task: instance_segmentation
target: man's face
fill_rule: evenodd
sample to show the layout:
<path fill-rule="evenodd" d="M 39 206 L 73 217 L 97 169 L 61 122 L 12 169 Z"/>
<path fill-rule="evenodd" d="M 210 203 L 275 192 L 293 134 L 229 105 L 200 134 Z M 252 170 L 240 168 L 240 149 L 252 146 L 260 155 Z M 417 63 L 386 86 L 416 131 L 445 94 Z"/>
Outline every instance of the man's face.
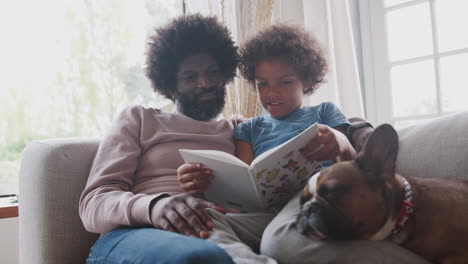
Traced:
<path fill-rule="evenodd" d="M 176 86 L 177 92 L 175 100 L 179 111 L 187 116 L 200 121 L 206 121 L 217 116 L 223 108 L 225 103 L 225 85 L 223 75 L 217 63 L 213 57 L 204 53 L 200 53 L 188 57 L 181 61 L 177 75 L 177 79 Z"/>

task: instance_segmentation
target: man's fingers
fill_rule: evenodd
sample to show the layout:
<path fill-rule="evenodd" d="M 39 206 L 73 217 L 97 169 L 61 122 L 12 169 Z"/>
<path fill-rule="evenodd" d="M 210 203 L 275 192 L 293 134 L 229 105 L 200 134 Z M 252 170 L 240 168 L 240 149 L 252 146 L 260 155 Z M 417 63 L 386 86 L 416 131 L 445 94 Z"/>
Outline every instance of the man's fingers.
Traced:
<path fill-rule="evenodd" d="M 151 212 L 151 216 L 152 222 L 155 227 L 160 229 L 197 237 L 206 238 L 209 236 L 208 230 L 210 230 L 215 226 L 204 206 L 197 198 L 187 194 L 180 194 L 169 197 L 163 198 L 156 203 Z"/>
<path fill-rule="evenodd" d="M 211 219 L 211 218 L 206 210 L 208 201 L 202 199 L 198 199 L 193 197 L 190 197 L 193 199 L 187 200 L 187 204 L 193 209 L 201 220 L 201 221 L 207 229 L 207 230 L 211 230 L 214 226 L 214 224 Z"/>
<path fill-rule="evenodd" d="M 169 221 L 163 218 L 162 217 L 159 221 L 159 222 L 156 227 L 163 230 L 171 232 L 177 232 Z"/>
<path fill-rule="evenodd" d="M 169 211 L 166 214 L 166 218 L 172 225 L 176 230 L 179 233 L 184 234 L 188 236 L 198 236 L 194 231 L 191 226 L 187 225 L 187 223 L 184 217 L 180 215 L 181 214 L 177 211 Z M 177 206 L 176 209 L 177 210 Z"/>
<path fill-rule="evenodd" d="M 193 230 L 193 234 L 197 237 L 202 237 L 202 231 L 203 231 L 207 232 L 207 228 L 205 226 L 203 222 L 199 217 L 198 215 L 191 207 L 187 206 L 177 206 L 176 209 L 178 213 L 184 220 L 188 225 L 191 230 Z"/>

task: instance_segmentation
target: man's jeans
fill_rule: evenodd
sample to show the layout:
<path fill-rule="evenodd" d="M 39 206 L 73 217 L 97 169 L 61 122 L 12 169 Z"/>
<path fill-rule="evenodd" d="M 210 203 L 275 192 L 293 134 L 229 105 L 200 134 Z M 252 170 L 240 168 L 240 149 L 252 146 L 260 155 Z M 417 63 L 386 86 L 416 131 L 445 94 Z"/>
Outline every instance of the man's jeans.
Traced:
<path fill-rule="evenodd" d="M 186 236 L 153 228 L 121 228 L 108 232 L 100 237 L 93 247 L 87 260 L 88 264 L 106 263 L 110 264 L 131 263 L 172 264 L 170 263 L 184 264 L 209 263 L 234 264 L 230 256 L 222 249 L 212 242 L 205 240 Z"/>

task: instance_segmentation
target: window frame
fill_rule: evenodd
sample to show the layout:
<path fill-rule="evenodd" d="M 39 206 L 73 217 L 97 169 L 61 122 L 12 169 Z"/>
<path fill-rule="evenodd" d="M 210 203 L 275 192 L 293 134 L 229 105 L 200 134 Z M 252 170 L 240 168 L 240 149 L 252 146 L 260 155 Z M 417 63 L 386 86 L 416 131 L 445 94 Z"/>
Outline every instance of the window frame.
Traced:
<path fill-rule="evenodd" d="M 7 218 L 18 217 L 18 203 L 17 198 L 13 195 L 0 195 L 0 219 Z M 16 199 L 11 200 L 13 198 L 15 198 Z"/>
<path fill-rule="evenodd" d="M 368 120 L 375 124 L 388 123 L 394 124 L 400 121 L 414 121 L 430 119 L 449 113 L 443 110 L 439 63 L 441 58 L 455 55 L 468 53 L 468 48 L 464 48 L 440 53 L 437 41 L 438 35 L 435 14 L 435 0 L 415 0 L 387 7 L 384 6 L 384 0 L 359 0 L 360 25 L 362 50 L 363 80 L 365 87 L 364 94 Z M 403 65 L 426 60 L 432 60 L 434 64 L 435 83 L 436 91 L 436 108 L 434 114 L 398 116 L 393 115 L 393 101 L 388 99 L 392 97 L 390 73 L 392 66 Z M 388 60 L 386 12 L 414 6 L 423 3 L 429 3 L 432 35 L 433 50 L 431 54 L 392 62 Z"/>

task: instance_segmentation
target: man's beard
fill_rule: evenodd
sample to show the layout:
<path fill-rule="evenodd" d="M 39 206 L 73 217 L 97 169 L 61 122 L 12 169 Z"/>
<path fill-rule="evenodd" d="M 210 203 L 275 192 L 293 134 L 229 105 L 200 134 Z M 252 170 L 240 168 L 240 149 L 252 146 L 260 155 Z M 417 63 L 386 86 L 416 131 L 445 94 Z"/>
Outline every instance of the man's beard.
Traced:
<path fill-rule="evenodd" d="M 187 116 L 193 119 L 200 121 L 207 121 L 217 116 L 222 110 L 225 104 L 226 87 L 223 84 L 223 88 L 219 88 L 214 86 L 203 90 L 199 93 L 195 94 L 178 94 L 176 99 L 177 107 L 178 111 Z M 201 100 L 200 97 L 205 94 L 216 91 L 216 97 L 212 100 Z"/>

